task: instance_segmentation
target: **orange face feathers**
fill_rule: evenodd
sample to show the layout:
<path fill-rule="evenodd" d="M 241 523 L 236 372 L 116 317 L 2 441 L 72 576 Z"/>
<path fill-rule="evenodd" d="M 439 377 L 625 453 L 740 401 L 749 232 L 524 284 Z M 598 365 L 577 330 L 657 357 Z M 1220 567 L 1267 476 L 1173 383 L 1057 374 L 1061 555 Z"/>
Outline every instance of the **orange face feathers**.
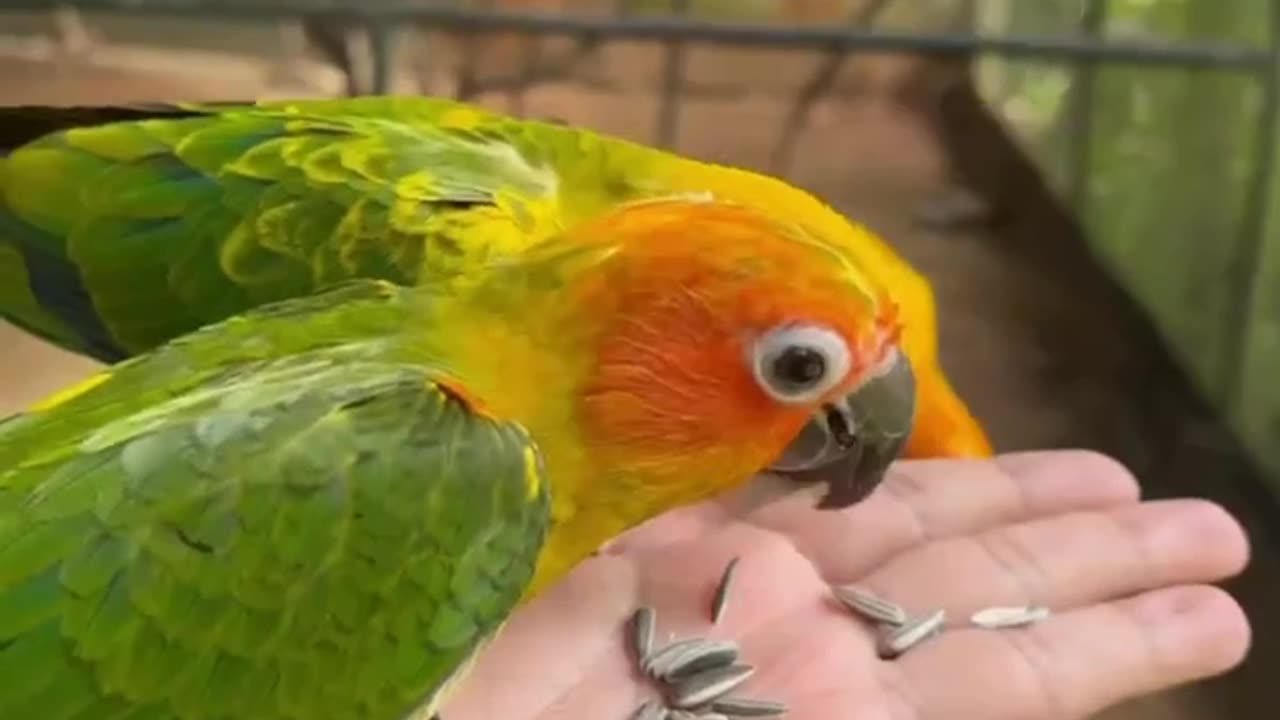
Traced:
<path fill-rule="evenodd" d="M 772 461 L 823 404 L 848 393 L 893 352 L 900 331 L 894 305 L 883 296 L 864 291 L 856 274 L 828 249 L 799 234 L 795 228 L 740 206 L 657 200 L 631 206 L 579 231 L 584 241 L 608 243 L 613 253 L 587 276 L 578 290 L 601 324 L 594 353 L 596 361 L 580 397 L 586 441 L 612 457 L 637 460 L 658 452 L 680 465 L 696 457 L 709 464 L 742 466 L 752 473 Z M 787 357 L 808 345 L 809 372 L 828 375 L 808 392 L 792 395 L 771 385 L 776 368 L 806 360 Z"/>

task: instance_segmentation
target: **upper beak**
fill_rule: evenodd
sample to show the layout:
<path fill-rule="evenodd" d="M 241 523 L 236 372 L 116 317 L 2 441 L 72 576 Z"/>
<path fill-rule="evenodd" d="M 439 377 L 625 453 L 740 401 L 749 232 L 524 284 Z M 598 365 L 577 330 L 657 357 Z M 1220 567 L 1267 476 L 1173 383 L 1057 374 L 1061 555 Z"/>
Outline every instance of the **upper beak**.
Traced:
<path fill-rule="evenodd" d="M 909 361 L 903 353 L 897 352 L 879 374 L 872 376 L 851 393 L 838 401 L 824 405 L 805 426 L 770 469 L 790 477 L 807 482 L 820 481 L 829 489 L 817 505 L 821 509 L 836 509 L 851 506 L 868 496 L 883 480 L 888 467 L 900 454 L 911 431 L 915 410 L 915 378 Z"/>

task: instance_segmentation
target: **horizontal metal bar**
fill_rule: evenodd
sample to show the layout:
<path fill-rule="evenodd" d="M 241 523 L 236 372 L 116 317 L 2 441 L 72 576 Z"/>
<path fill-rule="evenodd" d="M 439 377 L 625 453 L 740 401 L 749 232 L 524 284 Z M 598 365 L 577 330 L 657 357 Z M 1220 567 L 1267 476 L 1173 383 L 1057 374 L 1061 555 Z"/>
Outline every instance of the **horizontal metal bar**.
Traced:
<path fill-rule="evenodd" d="M 832 26 L 725 23 L 692 18 L 656 17 L 594 17 L 541 13 L 468 10 L 464 8 L 423 4 L 409 0 L 366 0 L 360 3 L 338 0 L 62 0 L 6 0 L 3 10 L 46 11 L 57 5 L 78 7 L 84 11 L 218 16 L 240 18 L 340 17 L 368 21 L 403 22 L 471 32 L 507 31 L 592 36 L 617 39 L 683 41 L 789 48 L 817 48 L 922 54 L 958 54 L 985 53 L 1030 60 L 1122 63 L 1134 65 L 1214 67 L 1264 73 L 1270 58 L 1265 48 L 1221 45 L 1177 45 L 1159 42 L 1107 42 L 1087 38 L 891 32 Z"/>

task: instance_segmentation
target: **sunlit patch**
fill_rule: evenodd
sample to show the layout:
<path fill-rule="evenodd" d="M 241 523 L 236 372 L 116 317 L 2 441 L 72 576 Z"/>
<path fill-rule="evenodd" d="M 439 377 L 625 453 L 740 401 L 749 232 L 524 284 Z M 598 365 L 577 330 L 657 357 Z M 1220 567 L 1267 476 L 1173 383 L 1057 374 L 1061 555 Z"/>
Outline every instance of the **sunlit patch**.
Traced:
<path fill-rule="evenodd" d="M 29 407 L 28 412 L 44 412 L 63 404 L 89 391 L 107 380 L 113 375 L 109 372 L 103 372 L 92 375 L 80 382 L 56 392 L 37 402 Z"/>
<path fill-rule="evenodd" d="M 536 498 L 541 491 L 543 480 L 542 470 L 537 453 L 533 447 L 527 446 L 523 449 L 524 479 L 527 491 L 527 498 L 531 500 Z"/>
<path fill-rule="evenodd" d="M 466 130 L 479 126 L 484 120 L 487 115 L 472 108 L 458 107 L 444 112 L 439 119 L 439 124 L 446 128 Z"/>

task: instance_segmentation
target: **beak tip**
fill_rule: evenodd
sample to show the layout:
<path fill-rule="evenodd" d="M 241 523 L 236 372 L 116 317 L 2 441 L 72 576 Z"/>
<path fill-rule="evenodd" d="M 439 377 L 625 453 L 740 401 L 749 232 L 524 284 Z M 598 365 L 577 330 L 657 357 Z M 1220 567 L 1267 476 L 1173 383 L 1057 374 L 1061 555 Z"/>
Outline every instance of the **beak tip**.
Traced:
<path fill-rule="evenodd" d="M 849 477 L 832 480 L 828 482 L 828 490 L 819 501 L 816 506 L 818 510 L 837 510 L 846 508 L 857 504 L 869 497 L 880 485 L 886 476 L 887 466 L 871 472 L 865 468 Z"/>
<path fill-rule="evenodd" d="M 827 492 L 816 504 L 816 509 L 823 511 L 844 509 L 850 507 L 856 503 L 838 497 L 836 493 L 832 492 Z"/>

